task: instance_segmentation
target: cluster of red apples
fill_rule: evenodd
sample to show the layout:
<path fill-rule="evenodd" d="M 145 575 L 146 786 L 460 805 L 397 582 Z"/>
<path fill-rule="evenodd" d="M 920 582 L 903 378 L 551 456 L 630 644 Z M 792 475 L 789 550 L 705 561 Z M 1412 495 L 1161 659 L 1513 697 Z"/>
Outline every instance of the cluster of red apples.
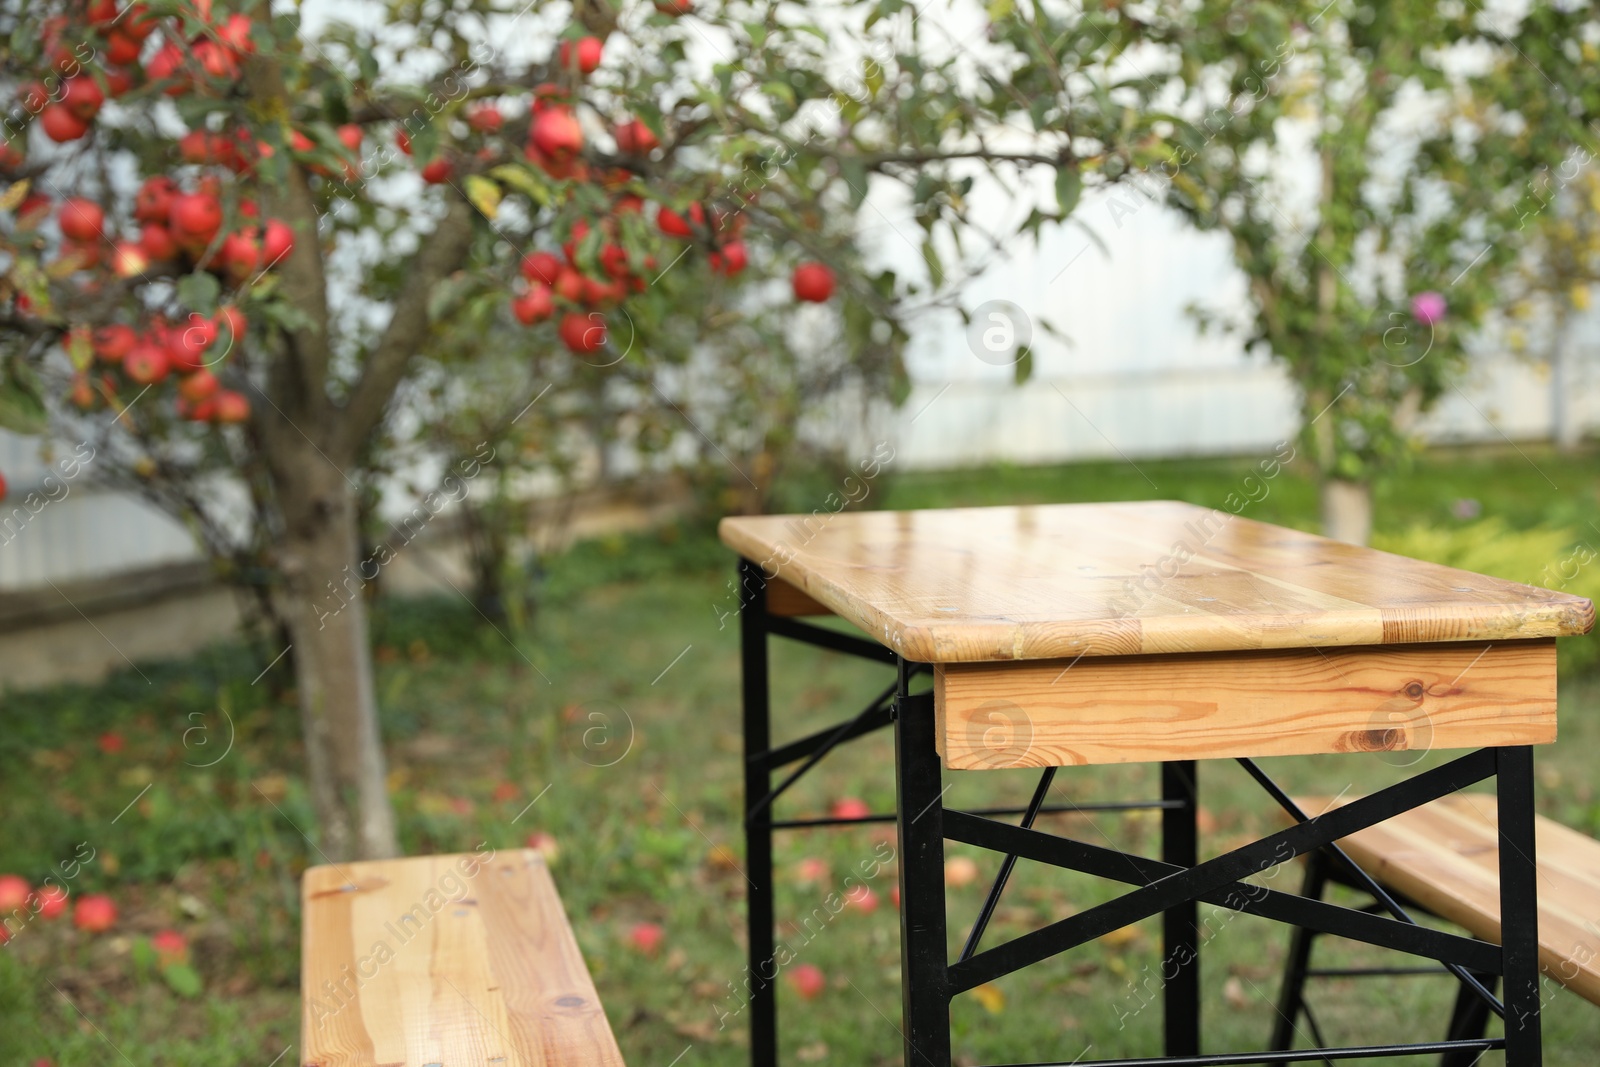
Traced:
<path fill-rule="evenodd" d="M 291 253 L 294 231 L 279 219 L 262 219 L 253 199 L 225 196 L 220 171 L 247 182 L 274 147 L 241 127 L 227 133 L 198 128 L 177 140 L 177 155 L 200 172 L 186 179 L 160 173 L 145 180 L 134 202 L 128 231 L 114 235 L 104 205 L 82 198 L 65 199 L 53 213 L 49 199 L 35 192 L 18 209 L 19 222 L 36 225 L 53 214 L 61 231 L 60 261 L 90 275 L 89 287 L 109 275 L 127 282 L 208 270 L 227 286 L 243 289 Z M 171 96 L 208 92 L 240 78 L 244 56 L 253 51 L 251 18 L 243 14 L 213 15 L 210 0 L 199 0 L 183 19 L 157 17 L 141 1 L 91 0 L 79 22 L 55 17 L 46 25 L 45 42 L 53 76 L 24 90 L 24 104 L 49 139 L 65 144 L 88 136 L 106 100 L 145 84 Z M 573 353 L 589 354 L 606 345 L 606 312 L 645 287 L 655 256 L 625 247 L 618 219 L 647 210 L 643 198 L 622 189 L 633 177 L 626 167 L 593 168 L 584 155 L 585 134 L 568 87 L 549 82 L 534 89 L 523 155 L 556 180 L 595 181 L 616 192 L 607 216 L 574 224 L 559 256 L 548 250 L 525 255 L 520 266 L 525 283 L 512 297 L 512 312 L 526 326 L 558 317 L 557 334 Z M 79 355 L 70 399 L 86 408 L 116 395 L 122 380 L 143 388 L 173 378 L 178 413 L 196 421 L 228 422 L 246 419 L 250 407 L 244 395 L 220 387 L 216 365 L 243 338 L 244 316 L 230 304 L 215 316 L 168 322 L 156 316 L 136 325 L 114 323 L 81 328 L 72 335 L 90 342 L 68 346 Z M 707 203 L 692 202 L 683 213 L 661 204 L 654 217 L 661 234 L 703 247 L 710 271 L 733 278 L 749 265 L 743 214 Z M 573 83 L 600 68 L 606 50 L 601 37 L 581 36 L 559 41 L 554 60 Z M 656 132 L 638 118 L 624 118 L 610 128 L 620 160 L 644 160 L 661 146 Z M 793 296 L 802 302 L 826 302 L 836 288 L 833 271 L 821 262 L 800 263 L 792 277 Z M 328 152 L 300 129 L 289 131 L 288 149 L 310 173 L 332 179 Z M 463 162 L 453 147 L 417 162 L 420 177 L 429 184 L 454 183 Z M 463 112 L 468 128 L 485 138 L 501 135 L 507 116 L 493 103 L 477 103 Z M 351 122 L 334 131 L 346 153 L 342 177 L 355 180 L 367 130 Z M 578 263 L 577 247 L 593 229 L 601 233 L 595 265 L 586 270 Z M 0 146 L 0 171 L 19 169 L 26 161 L 18 146 Z M 660 14 L 676 17 L 690 12 L 693 0 L 652 0 Z M 106 366 L 95 380 L 82 357 L 89 350 Z M 394 138 L 402 153 L 412 155 L 412 139 L 403 125 Z M 479 166 L 495 157 L 493 148 L 483 145 Z"/>

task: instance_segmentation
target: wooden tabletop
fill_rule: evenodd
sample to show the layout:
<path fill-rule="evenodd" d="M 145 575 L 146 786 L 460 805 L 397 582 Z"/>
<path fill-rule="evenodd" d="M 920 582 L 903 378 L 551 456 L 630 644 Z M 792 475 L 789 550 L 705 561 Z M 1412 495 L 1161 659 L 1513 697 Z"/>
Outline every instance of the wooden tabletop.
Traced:
<path fill-rule="evenodd" d="M 938 664 L 1136 654 L 1530 639 L 1587 633 L 1594 623 L 1593 605 L 1586 599 L 1359 547 L 1189 504 L 1155 501 L 723 518 L 718 531 L 722 542 L 911 660 Z"/>

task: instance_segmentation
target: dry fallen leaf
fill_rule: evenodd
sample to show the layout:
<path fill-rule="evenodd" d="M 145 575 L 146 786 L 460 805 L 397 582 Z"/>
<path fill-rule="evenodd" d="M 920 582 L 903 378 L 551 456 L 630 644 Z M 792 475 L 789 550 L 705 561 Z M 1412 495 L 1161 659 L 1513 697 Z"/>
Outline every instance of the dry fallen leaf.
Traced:
<path fill-rule="evenodd" d="M 989 983 L 984 983 L 970 990 L 974 997 L 990 1014 L 997 1015 L 1004 1011 L 1006 1001 L 1004 993 L 997 987 Z"/>
<path fill-rule="evenodd" d="M 1137 926 L 1130 925 L 1110 931 L 1098 939 L 1103 943 L 1114 948 L 1122 947 L 1133 943 L 1141 939 L 1142 934 Z"/>
<path fill-rule="evenodd" d="M 1224 998 L 1229 1005 L 1235 1009 L 1242 1010 L 1248 1006 L 1248 1000 L 1245 994 L 1243 984 L 1237 976 L 1230 976 L 1224 983 L 1223 992 Z"/>

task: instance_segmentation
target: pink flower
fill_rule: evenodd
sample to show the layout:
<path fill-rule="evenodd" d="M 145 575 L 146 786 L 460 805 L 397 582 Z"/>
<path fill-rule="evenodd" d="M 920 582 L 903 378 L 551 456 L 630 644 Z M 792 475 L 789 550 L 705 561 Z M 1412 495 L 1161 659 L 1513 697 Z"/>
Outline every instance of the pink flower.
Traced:
<path fill-rule="evenodd" d="M 1413 296 L 1411 304 L 1412 313 L 1416 320 L 1431 327 L 1443 319 L 1447 305 L 1443 295 L 1435 291 L 1423 291 Z"/>

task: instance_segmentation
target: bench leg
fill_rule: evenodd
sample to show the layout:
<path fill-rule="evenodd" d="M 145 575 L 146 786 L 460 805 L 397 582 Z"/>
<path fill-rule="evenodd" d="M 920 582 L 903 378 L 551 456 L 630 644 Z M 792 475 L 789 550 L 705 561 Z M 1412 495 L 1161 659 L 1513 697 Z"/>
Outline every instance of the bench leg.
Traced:
<path fill-rule="evenodd" d="M 1445 1038 L 1447 1040 L 1460 1040 L 1484 1037 L 1490 1014 L 1489 1004 L 1475 991 L 1463 984 L 1459 989 Z M 1442 1054 L 1439 1067 L 1474 1067 L 1482 1058 L 1483 1052 L 1462 1051 Z M 1492 974 L 1473 972 L 1475 976 L 1491 991 L 1495 990 L 1500 977 Z"/>
<path fill-rule="evenodd" d="M 932 693 L 908 696 L 909 664 L 900 662 L 895 732 L 901 928 L 904 1064 L 908 1067 L 949 1067 L 951 1061 L 949 967 L 944 886 L 944 851 L 942 765 L 935 746 L 936 733 Z"/>
<path fill-rule="evenodd" d="M 1496 749 L 1496 771 L 1499 802 L 1499 867 L 1501 903 L 1506 1053 L 1506 1067 L 1538 1067 L 1542 1064 L 1539 980 L 1533 758 L 1529 745 Z"/>
<path fill-rule="evenodd" d="M 750 810 L 769 793 L 772 778 L 766 764 L 755 758 L 770 748 L 768 649 L 765 579 L 758 565 L 742 560 L 740 566 L 742 689 L 745 772 L 744 808 L 746 876 L 750 885 L 747 901 L 748 980 L 750 1020 L 750 1061 L 753 1067 L 777 1067 L 775 932 L 772 859 L 772 818 L 770 805 L 753 816 Z"/>
<path fill-rule="evenodd" d="M 1298 1019 L 1304 1009 L 1304 994 L 1315 932 L 1298 926 L 1293 931 L 1269 1049 L 1284 1052 L 1292 1047 Z M 1321 900 L 1328 880 L 1328 861 L 1320 850 L 1309 855 L 1301 895 L 1308 898 Z"/>
<path fill-rule="evenodd" d="M 1163 912 L 1164 1045 L 1167 1056 L 1194 1056 L 1200 1053 L 1200 972 L 1198 926 L 1198 903 L 1192 900 Z M 1176 761 L 1161 764 L 1162 800 L 1182 802 L 1182 806 L 1165 808 L 1162 813 L 1161 860 L 1186 868 L 1198 864 L 1196 762 Z"/>

